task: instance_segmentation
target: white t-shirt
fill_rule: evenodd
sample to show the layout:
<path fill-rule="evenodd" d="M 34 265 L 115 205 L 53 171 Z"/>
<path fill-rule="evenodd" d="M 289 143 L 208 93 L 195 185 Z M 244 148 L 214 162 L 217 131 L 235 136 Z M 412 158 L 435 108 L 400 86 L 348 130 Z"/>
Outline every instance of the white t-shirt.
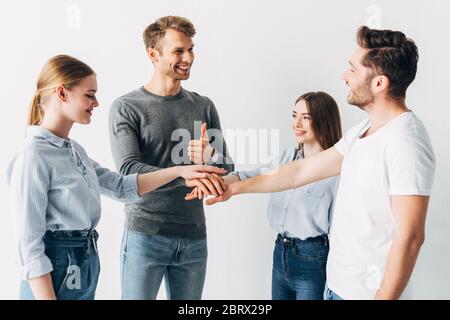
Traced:
<path fill-rule="evenodd" d="M 435 158 L 427 132 L 423 124 L 413 112 L 405 112 L 365 138 L 360 138 L 370 126 L 370 119 L 366 120 L 349 130 L 345 136 L 335 145 L 336 150 L 344 156 L 341 171 L 341 177 L 330 234 L 330 249 L 327 266 L 327 279 L 329 288 L 344 299 L 374 299 L 384 274 L 385 267 L 396 229 L 396 223 L 392 210 L 390 197 L 396 195 L 430 195 L 434 178 Z"/>

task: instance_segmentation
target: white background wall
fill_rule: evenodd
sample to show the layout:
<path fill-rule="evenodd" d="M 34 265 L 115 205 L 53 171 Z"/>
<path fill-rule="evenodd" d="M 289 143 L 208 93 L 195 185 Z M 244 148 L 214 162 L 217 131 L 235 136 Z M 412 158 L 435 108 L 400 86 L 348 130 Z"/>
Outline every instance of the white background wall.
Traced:
<path fill-rule="evenodd" d="M 195 37 L 196 61 L 189 80 L 183 84 L 185 88 L 196 91 L 213 99 L 219 111 L 224 129 L 280 129 L 280 149 L 292 145 L 294 141 L 289 130 L 291 107 L 298 95 L 311 90 L 326 90 L 338 101 L 345 130 L 358 123 L 365 115 L 346 103 L 347 89 L 340 77 L 355 46 L 355 31 L 361 24 L 401 30 L 416 41 L 421 55 L 416 81 L 409 88 L 407 103 L 423 121 L 428 129 L 437 158 L 437 172 L 427 223 L 427 238 L 412 279 L 412 298 L 450 298 L 450 220 L 448 208 L 450 173 L 450 154 L 446 135 L 450 116 L 448 99 L 450 63 L 450 4 L 449 0 L 411 1 L 352 0 L 340 1 L 325 0 L 291 1 L 232 0 L 128 1 L 42 0 L 38 1 L 2 0 L 0 6 L 0 94 L 2 116 L 0 120 L 1 157 L 0 208 L 0 299 L 16 299 L 18 290 L 18 275 L 12 218 L 4 176 L 7 163 L 24 137 L 27 107 L 34 90 L 36 78 L 45 61 L 53 55 L 63 53 L 76 56 L 91 65 L 98 74 L 100 108 L 96 109 L 90 126 L 75 126 L 71 136 L 83 144 L 90 155 L 105 166 L 114 168 L 110 152 L 107 125 L 108 108 L 115 98 L 144 84 L 150 77 L 153 68 L 146 57 L 141 38 L 142 30 L 158 17 L 171 14 L 189 17 L 199 31 Z M 204 299 L 270 299 L 271 259 L 275 234 L 265 220 L 266 195 L 246 195 L 207 209 L 207 224 L 209 236 L 209 262 L 204 294 Z M 119 252 L 124 217 L 121 204 L 103 198 L 103 217 L 99 226 L 102 269 L 97 295 L 98 299 L 116 299 L 120 297 Z M 164 298 L 164 290 L 160 290 L 160 298 Z"/>

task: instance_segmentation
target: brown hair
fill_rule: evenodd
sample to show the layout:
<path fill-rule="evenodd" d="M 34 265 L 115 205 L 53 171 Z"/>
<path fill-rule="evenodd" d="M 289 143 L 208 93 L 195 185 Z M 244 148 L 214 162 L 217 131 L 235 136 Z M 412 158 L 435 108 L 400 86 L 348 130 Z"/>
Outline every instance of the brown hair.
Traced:
<path fill-rule="evenodd" d="M 357 32 L 357 44 L 361 47 L 369 50 L 362 60 L 362 64 L 373 69 L 376 75 L 384 75 L 389 78 L 390 84 L 388 93 L 392 98 L 401 99 L 405 97 L 408 86 L 412 83 L 415 78 L 419 56 L 418 49 L 413 40 L 409 39 L 402 32 L 387 30 L 374 30 L 362 25 Z"/>
<path fill-rule="evenodd" d="M 322 148 L 325 150 L 333 146 L 337 143 L 342 136 L 342 129 L 340 115 L 338 106 L 335 100 L 329 94 L 319 91 L 317 92 L 309 92 L 302 95 L 296 100 L 295 104 L 303 100 L 311 117 L 311 126 L 317 140 Z"/>
<path fill-rule="evenodd" d="M 167 29 L 173 29 L 179 31 L 183 33 L 187 36 L 192 38 L 195 35 L 196 31 L 192 23 L 186 18 L 178 16 L 166 16 L 158 19 L 153 23 L 148 26 L 144 31 L 143 38 L 146 49 L 151 48 L 158 49 L 158 45 L 160 40 L 164 37 Z"/>
<path fill-rule="evenodd" d="M 38 125 L 42 121 L 44 113 L 42 106 L 43 103 L 48 96 L 55 92 L 56 86 L 63 85 L 68 89 L 72 88 L 78 85 L 82 79 L 95 73 L 87 64 L 73 57 L 65 55 L 57 55 L 50 59 L 44 66 L 38 78 L 37 82 L 36 91 L 29 108 L 28 119 L 28 125 Z"/>

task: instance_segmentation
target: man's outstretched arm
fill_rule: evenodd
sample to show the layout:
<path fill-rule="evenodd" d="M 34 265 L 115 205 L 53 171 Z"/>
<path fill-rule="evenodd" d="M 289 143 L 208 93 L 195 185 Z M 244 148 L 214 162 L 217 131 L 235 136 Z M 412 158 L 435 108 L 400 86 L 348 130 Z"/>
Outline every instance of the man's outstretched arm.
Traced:
<path fill-rule="evenodd" d="M 338 175 L 340 173 L 343 156 L 333 147 L 304 160 L 293 161 L 275 170 L 263 175 L 230 184 L 228 188 L 223 195 L 209 199 L 205 202 L 209 205 L 227 200 L 231 197 L 235 195 L 247 193 L 266 193 L 277 192 L 300 187 L 313 182 Z"/>

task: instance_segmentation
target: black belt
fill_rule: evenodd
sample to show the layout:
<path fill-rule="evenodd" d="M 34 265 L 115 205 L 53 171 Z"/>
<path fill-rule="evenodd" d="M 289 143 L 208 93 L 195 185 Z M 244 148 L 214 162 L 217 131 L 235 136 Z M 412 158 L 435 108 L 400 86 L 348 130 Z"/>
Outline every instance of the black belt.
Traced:
<path fill-rule="evenodd" d="M 328 235 L 326 235 L 326 234 L 314 237 L 311 237 L 304 240 L 298 238 L 288 237 L 285 236 L 281 234 L 278 234 L 277 239 L 286 245 L 291 245 L 298 244 L 298 245 L 314 243 L 322 243 L 327 246 L 328 244 Z"/>
<path fill-rule="evenodd" d="M 97 240 L 99 236 L 97 230 L 62 230 L 60 231 L 47 231 L 43 238 L 44 242 L 47 247 L 76 247 L 93 246 L 96 252 L 98 251 L 97 246 Z"/>

